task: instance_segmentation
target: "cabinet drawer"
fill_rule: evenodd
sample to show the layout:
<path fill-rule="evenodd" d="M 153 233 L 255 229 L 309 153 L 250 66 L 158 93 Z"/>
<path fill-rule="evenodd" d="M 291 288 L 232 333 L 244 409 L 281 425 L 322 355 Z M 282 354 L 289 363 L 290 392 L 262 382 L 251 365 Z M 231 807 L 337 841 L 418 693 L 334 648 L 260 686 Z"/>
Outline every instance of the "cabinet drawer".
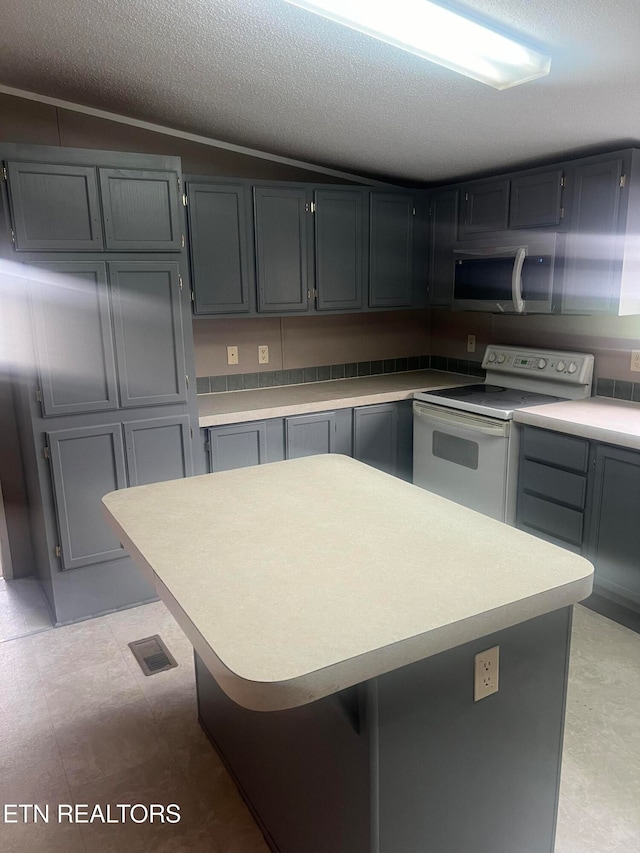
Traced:
<path fill-rule="evenodd" d="M 583 529 L 583 513 L 525 493 L 521 493 L 518 506 L 518 527 L 530 528 L 534 531 L 539 531 L 550 535 L 559 540 L 578 546 L 582 545 Z"/>
<path fill-rule="evenodd" d="M 586 476 L 554 468 L 525 458 L 520 471 L 521 487 L 526 493 L 532 493 L 544 498 L 548 498 L 558 503 L 566 504 L 582 511 L 585 507 L 586 485 Z"/>
<path fill-rule="evenodd" d="M 586 440 L 540 429 L 525 427 L 523 438 L 523 455 L 528 459 L 533 459 L 544 462 L 581 473 L 586 473 L 588 464 L 588 444 Z"/>

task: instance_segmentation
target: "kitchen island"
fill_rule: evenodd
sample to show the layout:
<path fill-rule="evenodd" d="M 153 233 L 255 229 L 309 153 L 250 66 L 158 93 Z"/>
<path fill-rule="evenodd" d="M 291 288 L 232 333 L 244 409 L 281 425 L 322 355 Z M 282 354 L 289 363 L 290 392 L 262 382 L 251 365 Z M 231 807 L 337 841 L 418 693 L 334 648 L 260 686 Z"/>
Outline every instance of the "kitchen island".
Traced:
<path fill-rule="evenodd" d="M 233 774 L 273 850 L 283 853 L 549 853 L 553 850 L 563 730 L 572 605 L 590 594 L 593 570 L 585 559 L 343 456 L 328 454 L 109 493 L 103 500 L 112 526 L 195 646 L 200 721 Z M 474 703 L 474 656 L 494 646 L 500 647 L 498 692 Z"/>

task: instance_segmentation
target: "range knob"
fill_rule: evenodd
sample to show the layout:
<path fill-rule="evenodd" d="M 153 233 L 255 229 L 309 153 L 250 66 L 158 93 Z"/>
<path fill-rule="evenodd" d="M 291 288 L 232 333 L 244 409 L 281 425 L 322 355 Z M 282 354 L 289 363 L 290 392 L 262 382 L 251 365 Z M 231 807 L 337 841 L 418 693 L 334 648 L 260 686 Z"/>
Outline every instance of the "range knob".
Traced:
<path fill-rule="evenodd" d="M 496 358 L 495 354 L 494 352 L 490 352 L 488 357 L 488 361 L 491 363 L 495 362 Z"/>
<path fill-rule="evenodd" d="M 547 360 L 543 358 L 542 358 L 538 360 L 538 365 L 537 365 L 539 369 L 544 369 L 547 365 Z"/>
<path fill-rule="evenodd" d="M 504 363 L 505 359 L 505 355 L 502 353 L 500 353 L 497 358 L 498 363 L 500 364 Z"/>
<path fill-rule="evenodd" d="M 558 372 L 561 372 L 565 370 L 565 364 L 563 361 L 559 361 L 556 368 Z"/>
<path fill-rule="evenodd" d="M 576 363 L 572 361 L 569 365 L 568 370 L 570 374 L 572 374 L 576 372 L 578 368 Z"/>

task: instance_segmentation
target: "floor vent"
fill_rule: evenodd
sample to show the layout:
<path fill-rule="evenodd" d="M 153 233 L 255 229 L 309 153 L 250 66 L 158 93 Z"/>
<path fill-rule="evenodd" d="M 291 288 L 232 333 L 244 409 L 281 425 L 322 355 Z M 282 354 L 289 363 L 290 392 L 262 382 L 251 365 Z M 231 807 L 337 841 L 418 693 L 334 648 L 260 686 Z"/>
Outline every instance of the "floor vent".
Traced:
<path fill-rule="evenodd" d="M 155 635 L 150 637 L 135 641 L 128 644 L 130 648 L 145 676 L 150 676 L 175 667 L 178 665 L 159 635 Z"/>

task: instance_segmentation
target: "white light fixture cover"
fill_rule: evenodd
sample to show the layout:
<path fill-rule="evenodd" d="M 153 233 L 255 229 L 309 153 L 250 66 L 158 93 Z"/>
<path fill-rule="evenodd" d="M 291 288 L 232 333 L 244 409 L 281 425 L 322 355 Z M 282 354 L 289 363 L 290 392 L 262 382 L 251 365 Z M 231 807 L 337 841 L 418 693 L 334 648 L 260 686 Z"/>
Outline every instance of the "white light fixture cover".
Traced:
<path fill-rule="evenodd" d="M 428 0 L 285 0 L 290 4 L 307 10 L 501 90 L 544 76 L 550 72 L 551 58 Z"/>

